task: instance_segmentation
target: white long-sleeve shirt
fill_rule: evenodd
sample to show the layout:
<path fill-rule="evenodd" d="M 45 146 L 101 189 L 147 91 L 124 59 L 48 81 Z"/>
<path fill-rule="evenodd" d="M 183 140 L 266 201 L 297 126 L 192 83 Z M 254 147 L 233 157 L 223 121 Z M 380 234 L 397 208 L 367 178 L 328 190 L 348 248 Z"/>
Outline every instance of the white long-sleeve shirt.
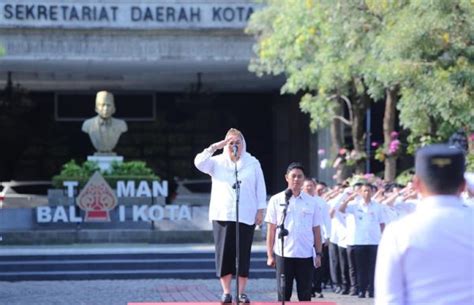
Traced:
<path fill-rule="evenodd" d="M 236 194 L 233 186 L 235 183 L 235 164 L 226 156 L 225 152 L 216 156 L 212 156 L 213 152 L 209 149 L 204 149 L 201 153 L 197 154 L 194 161 L 196 167 L 201 171 L 210 175 L 212 179 L 211 193 L 209 211 L 209 221 L 236 221 Z M 239 222 L 251 225 L 255 224 L 255 220 L 257 209 L 266 209 L 266 189 L 262 170 L 259 161 L 248 153 L 243 152 L 240 159 L 237 163 L 238 177 L 240 182 L 239 211 Z"/>
<path fill-rule="evenodd" d="M 469 305 L 474 303 L 474 209 L 463 206 L 462 200 L 455 196 L 433 196 L 424 199 L 418 204 L 414 212 L 397 221 L 390 223 L 384 231 L 378 250 L 375 279 L 375 305 Z"/>
<path fill-rule="evenodd" d="M 334 215 L 331 219 L 331 227 L 330 242 L 336 244 L 341 247 L 346 248 L 347 246 L 347 236 L 346 219 L 346 215 L 338 211 L 341 201 L 346 198 L 347 194 L 341 194 L 336 197 L 332 199 L 328 202 L 331 209 L 334 209 Z"/>

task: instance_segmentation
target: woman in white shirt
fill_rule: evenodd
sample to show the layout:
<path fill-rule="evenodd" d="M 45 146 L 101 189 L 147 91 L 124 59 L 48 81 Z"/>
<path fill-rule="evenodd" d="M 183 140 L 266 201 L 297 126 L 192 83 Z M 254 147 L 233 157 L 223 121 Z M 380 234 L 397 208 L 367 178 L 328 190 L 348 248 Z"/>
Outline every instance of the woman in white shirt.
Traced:
<path fill-rule="evenodd" d="M 245 139 L 239 130 L 232 128 L 227 133 L 224 140 L 214 143 L 197 155 L 194 161 L 195 165 L 200 171 L 210 175 L 212 179 L 212 184 L 209 211 L 209 218 L 213 225 L 213 229 L 216 253 L 216 273 L 220 280 L 223 291 L 221 303 L 232 303 L 231 288 L 232 275 L 236 273 L 235 263 L 236 251 L 235 247 L 236 211 L 236 193 L 234 188 L 235 180 L 235 168 L 236 166 L 240 183 L 239 204 L 239 273 L 238 277 L 239 285 L 239 296 L 235 296 L 240 303 L 250 303 L 248 296 L 244 293 L 249 273 L 251 244 L 253 239 L 255 224 L 260 225 L 263 219 L 263 211 L 266 206 L 266 189 L 262 170 L 259 161 L 246 151 Z M 222 153 L 215 156 L 212 155 L 219 149 L 223 149 Z"/>

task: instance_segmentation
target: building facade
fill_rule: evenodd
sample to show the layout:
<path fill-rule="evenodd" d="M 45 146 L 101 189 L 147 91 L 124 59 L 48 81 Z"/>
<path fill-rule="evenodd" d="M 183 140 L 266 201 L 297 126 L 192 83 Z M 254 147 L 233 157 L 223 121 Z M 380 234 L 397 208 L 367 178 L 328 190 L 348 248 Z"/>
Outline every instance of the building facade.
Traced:
<path fill-rule="evenodd" d="M 230 127 L 240 128 L 246 137 L 249 151 L 261 161 L 269 193 L 275 193 L 284 187 L 283 170 L 290 161 L 300 160 L 311 169 L 312 176 L 317 174 L 317 138 L 309 132 L 307 116 L 300 113 L 297 97 L 278 94 L 284 79 L 276 77 L 258 78 L 248 70 L 254 39 L 244 33 L 245 26 L 252 13 L 261 7 L 251 1 L 199 0 L 136 1 L 132 0 L 86 0 L 72 1 L 50 0 L 37 1 L 7 0 L 0 3 L 0 44 L 5 51 L 0 60 L 0 86 L 4 88 L 0 116 L 0 181 L 49 179 L 60 171 L 63 164 L 72 159 L 81 162 L 94 152 L 87 135 L 81 132 L 82 121 L 94 115 L 94 98 L 97 91 L 106 89 L 115 95 L 117 112 L 115 116 L 126 120 L 130 130 L 121 137 L 116 152 L 127 160 L 143 160 L 160 176 L 168 180 L 206 178 L 194 168 L 192 161 L 195 154 L 210 144 L 221 139 Z"/>

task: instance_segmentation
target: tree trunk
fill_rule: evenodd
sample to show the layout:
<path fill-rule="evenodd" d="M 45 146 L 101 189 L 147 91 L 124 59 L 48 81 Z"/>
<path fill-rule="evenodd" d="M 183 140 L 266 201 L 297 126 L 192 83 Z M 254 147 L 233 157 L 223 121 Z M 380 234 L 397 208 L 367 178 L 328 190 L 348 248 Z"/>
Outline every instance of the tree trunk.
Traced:
<path fill-rule="evenodd" d="M 333 119 L 330 127 L 331 143 L 331 156 L 335 158 L 338 154 L 339 150 L 344 147 L 343 124 L 340 120 Z M 347 170 L 347 166 L 342 162 L 335 170 L 335 179 L 337 183 L 341 183 L 348 177 Z M 338 115 L 342 115 L 342 109 L 339 103 L 335 111 Z M 350 177 L 350 172 L 349 175 Z"/>
<path fill-rule="evenodd" d="M 331 156 L 336 156 L 340 148 L 344 146 L 343 135 L 342 133 L 343 129 L 342 124 L 339 120 L 335 119 L 333 119 L 330 127 L 331 141 Z M 340 116 L 342 111 L 340 105 L 339 103 L 335 111 Z"/>
<path fill-rule="evenodd" d="M 387 89 L 386 94 L 385 109 L 383 121 L 383 126 L 384 144 L 387 149 L 392 139 L 391 134 L 395 128 L 396 109 L 397 95 L 397 89 Z M 396 175 L 396 156 L 388 156 L 384 162 L 385 167 L 384 174 L 384 180 L 388 182 L 394 182 Z"/>
<path fill-rule="evenodd" d="M 366 113 L 369 103 L 369 96 L 363 93 L 353 104 L 353 116 L 352 127 L 351 131 L 353 144 L 355 150 L 357 154 L 365 154 L 364 140 L 365 128 L 364 122 Z M 361 174 L 365 172 L 365 160 L 361 160 L 356 163 L 355 169 L 356 174 Z"/>

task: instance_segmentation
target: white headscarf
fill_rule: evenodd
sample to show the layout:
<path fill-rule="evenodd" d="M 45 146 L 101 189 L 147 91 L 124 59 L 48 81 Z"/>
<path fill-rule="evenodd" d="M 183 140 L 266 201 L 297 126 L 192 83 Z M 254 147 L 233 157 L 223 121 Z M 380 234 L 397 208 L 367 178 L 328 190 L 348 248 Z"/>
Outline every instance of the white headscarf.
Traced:
<path fill-rule="evenodd" d="M 245 139 L 243 135 L 240 131 L 236 130 L 239 134 L 240 132 L 240 137 L 242 141 L 242 149 L 240 157 L 237 161 L 237 168 L 239 171 L 242 167 L 250 165 L 254 163 L 258 163 L 258 160 L 256 158 L 246 151 L 246 143 Z M 228 167 L 234 168 L 234 163 L 231 159 L 231 154 L 229 145 L 227 145 L 223 148 L 222 157 L 224 158 L 225 162 L 225 166 Z M 226 136 L 226 140 L 231 134 L 232 136 L 232 133 L 228 133 L 229 134 Z"/>

